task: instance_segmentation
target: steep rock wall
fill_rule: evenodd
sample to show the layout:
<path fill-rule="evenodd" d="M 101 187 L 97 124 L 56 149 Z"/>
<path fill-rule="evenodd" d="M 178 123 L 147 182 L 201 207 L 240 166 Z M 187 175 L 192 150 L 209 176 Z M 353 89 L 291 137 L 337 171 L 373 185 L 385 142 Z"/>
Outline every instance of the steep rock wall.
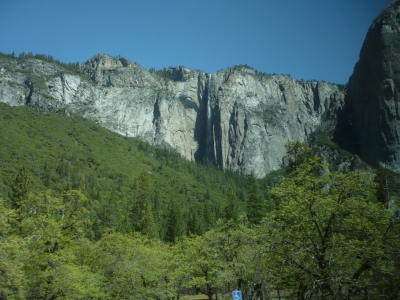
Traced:
<path fill-rule="evenodd" d="M 374 20 L 368 31 L 360 52 L 360 57 L 349 80 L 345 106 L 339 114 L 339 122 L 335 132 L 335 140 L 343 147 L 358 154 L 364 160 L 374 166 L 380 161 L 398 171 L 400 170 L 400 112 L 399 108 L 400 92 L 400 1 L 396 0 Z"/>
<path fill-rule="evenodd" d="M 343 105 L 344 95 L 337 86 L 316 82 L 298 82 L 287 76 L 275 75 L 259 75 L 250 69 L 242 68 L 238 68 L 215 74 L 213 78 L 211 98 L 213 135 L 212 158 L 221 166 L 246 173 L 253 171 L 257 176 L 263 176 L 271 170 L 276 170 L 282 167 L 282 158 L 285 153 L 285 144 L 289 141 L 297 140 L 304 141 L 318 128 L 332 129 L 335 123 L 335 116 L 337 109 Z"/>
<path fill-rule="evenodd" d="M 15 59 L 0 60 L 0 101 L 13 105 L 32 105 L 44 110 L 69 110 L 80 114 L 111 130 L 126 136 L 138 137 L 154 145 L 174 149 L 187 159 L 200 161 L 206 159 L 222 167 L 247 173 L 253 172 L 260 178 L 272 170 L 280 169 L 285 152 L 284 143 L 293 140 L 304 141 L 315 129 L 323 127 L 332 130 L 336 123 L 336 113 L 344 104 L 344 94 L 337 86 L 319 82 L 298 82 L 287 76 L 260 74 L 247 67 L 236 67 L 213 74 L 195 71 L 182 67 L 168 69 L 167 78 L 151 72 L 123 58 L 98 55 L 80 65 L 82 75 L 67 74 L 60 66 L 34 59 L 19 60 Z"/>

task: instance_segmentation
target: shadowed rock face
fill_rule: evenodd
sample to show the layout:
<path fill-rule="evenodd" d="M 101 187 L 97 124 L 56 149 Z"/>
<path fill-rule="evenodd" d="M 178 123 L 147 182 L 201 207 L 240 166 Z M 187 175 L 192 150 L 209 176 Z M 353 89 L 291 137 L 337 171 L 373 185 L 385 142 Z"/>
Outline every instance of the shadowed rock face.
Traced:
<path fill-rule="evenodd" d="M 258 176 L 263 176 L 270 171 L 279 169 L 282 165 L 282 158 L 285 153 L 285 144 L 289 141 L 297 140 L 305 141 L 311 133 L 320 127 L 325 127 L 332 129 L 335 124 L 336 111 L 343 105 L 344 95 L 337 86 L 317 82 L 301 83 L 296 81 L 289 77 L 277 75 L 261 76 L 246 68 L 235 68 L 214 74 L 210 87 L 211 91 L 210 96 L 211 107 L 212 147 L 208 153 L 212 153 L 211 157 L 219 166 L 247 173 L 252 171 Z"/>
<path fill-rule="evenodd" d="M 298 82 L 287 76 L 260 74 L 247 67 L 236 67 L 213 74 L 195 71 L 182 67 L 168 69 L 166 78 L 150 72 L 136 64 L 120 57 L 111 57 L 107 55 L 98 55 L 80 65 L 82 72 L 89 77 L 91 81 L 85 80 L 82 76 L 67 74 L 57 65 L 33 59 L 24 60 L 0 59 L 0 101 L 13 105 L 34 105 L 44 110 L 66 109 L 80 114 L 111 130 L 126 136 L 138 137 L 154 145 L 174 149 L 187 159 L 199 161 L 206 159 L 222 167 L 246 173 L 254 172 L 260 178 L 272 170 L 280 169 L 285 151 L 284 145 L 291 140 L 305 141 L 310 134 L 319 128 L 333 129 L 336 123 L 336 112 L 344 105 L 344 94 L 337 86 L 319 82 Z"/>
<path fill-rule="evenodd" d="M 400 1 L 396 0 L 378 16 L 369 29 L 360 52 L 360 57 L 349 80 L 344 110 L 340 112 L 338 119 L 338 125 L 335 132 L 335 138 L 341 146 L 359 154 L 362 159 L 375 166 L 378 161 L 386 163 L 394 169 L 400 171 L 400 113 L 399 109 L 400 75 Z"/>

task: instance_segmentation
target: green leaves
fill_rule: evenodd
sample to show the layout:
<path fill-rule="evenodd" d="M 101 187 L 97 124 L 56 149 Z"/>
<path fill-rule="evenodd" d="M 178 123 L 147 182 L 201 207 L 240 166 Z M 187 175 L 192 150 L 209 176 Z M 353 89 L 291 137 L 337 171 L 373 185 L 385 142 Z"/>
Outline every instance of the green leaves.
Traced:
<path fill-rule="evenodd" d="M 75 114 L 40 113 L 32 107 L 13 107 L 0 103 L 0 160 L 2 164 L 0 171 L 0 189 L 5 197 L 9 195 L 15 199 L 14 209 L 18 204 L 17 188 L 24 195 L 50 189 L 59 194 L 72 189 L 79 190 L 89 199 L 90 217 L 94 239 L 98 239 L 107 227 L 114 227 L 122 232 L 129 233 L 140 228 L 152 228 L 151 235 L 164 239 L 165 227 L 170 199 L 176 200 L 182 211 L 184 232 L 200 234 L 213 227 L 218 218 L 222 216 L 222 208 L 226 206 L 226 187 L 231 178 L 241 199 L 245 199 L 247 181 L 244 176 L 231 172 L 225 172 L 210 164 L 198 164 L 186 160 L 172 150 L 157 148 L 135 138 L 124 137 L 105 129 L 94 122 Z M 157 228 L 141 225 L 137 218 L 141 211 L 133 207 L 142 184 L 138 184 L 142 171 L 148 180 L 147 194 L 152 208 L 153 218 Z M 18 179 L 18 188 L 14 182 L 21 166 L 25 164 L 27 172 L 31 184 L 24 188 L 19 184 L 25 181 Z M 240 201 L 238 206 L 241 213 L 245 211 L 244 201 Z M 10 189 L 15 186 L 15 197 Z"/>
<path fill-rule="evenodd" d="M 167 212 L 166 224 L 165 241 L 170 243 L 174 243 L 178 238 L 182 237 L 185 233 L 185 231 L 183 217 L 181 209 L 178 205 L 176 201 L 176 200 L 171 199 L 169 205 Z"/>
<path fill-rule="evenodd" d="M 310 158 L 312 154 L 312 150 L 307 144 L 299 142 L 300 141 L 295 141 L 293 142 L 289 142 L 285 145 L 287 154 L 288 162 L 288 164 L 286 168 L 286 172 L 290 174 L 298 170 L 298 168 Z"/>
<path fill-rule="evenodd" d="M 237 221 L 239 217 L 239 208 L 238 199 L 236 193 L 236 189 L 232 180 L 229 182 L 227 195 L 226 196 L 227 204 L 224 209 L 224 218 L 227 220 L 232 220 Z"/>
<path fill-rule="evenodd" d="M 384 257 L 382 239 L 389 224 L 388 214 L 383 205 L 374 202 L 374 192 L 375 188 L 372 175 L 368 173 L 325 173 L 321 175 L 317 170 L 324 167 L 319 158 L 313 158 L 299 165 L 294 176 L 285 180 L 271 190 L 272 197 L 280 203 L 279 208 L 268 216 L 263 225 L 266 236 L 266 247 L 270 248 L 268 263 L 273 266 L 271 275 L 276 284 L 284 288 L 295 289 L 301 284 L 303 289 L 319 297 L 338 295 L 351 292 L 355 285 L 369 285 L 368 276 L 359 276 L 367 270 L 373 268 L 372 262 Z M 368 263 L 368 268 L 361 268 Z"/>
<path fill-rule="evenodd" d="M 174 292 L 170 279 L 171 277 L 168 268 L 171 258 L 167 245 L 158 243 L 151 239 L 139 235 L 131 236 L 121 234 L 114 231 L 110 230 L 97 242 L 94 248 L 94 253 L 98 259 L 91 262 L 92 270 L 101 275 L 104 281 L 102 289 L 109 297 L 114 298 L 138 299 L 171 296 Z"/>
<path fill-rule="evenodd" d="M 246 298 L 269 298 L 271 289 L 297 293 L 299 297 L 320 298 L 382 297 L 396 299 L 400 282 L 400 229 L 397 178 L 386 170 L 378 169 L 375 184 L 370 173 L 329 172 L 323 159 L 312 155 L 306 145 L 299 143 L 289 145 L 289 165 L 293 166 L 286 178 L 257 180 L 252 175 L 247 180 L 239 175 L 217 171 L 210 165 L 197 165 L 180 160 L 179 156 L 162 149 L 156 149 L 145 143 L 110 133 L 90 122 L 74 115 L 70 118 L 39 114 L 26 108 L 15 110 L 3 106 L 0 112 L 0 155 L 4 166 L 0 170 L 0 188 L 5 191 L 10 190 L 11 202 L 0 201 L 0 298 L 30 299 L 47 298 L 84 299 L 93 298 L 168 299 L 200 290 L 210 298 L 216 294 L 228 294 L 235 289 L 241 289 Z M 15 166 L 22 161 L 26 164 L 15 177 Z M 272 198 L 267 213 L 265 199 L 270 194 Z M 242 215 L 247 198 L 247 219 Z M 203 235 L 183 237 L 185 232 Z M 32 127 L 23 123 L 24 118 L 30 119 Z M 161 239 L 176 243 L 166 244 L 159 240 L 159 230 Z M 46 126 L 35 126 L 42 121 Z M 63 118 L 62 127 L 57 118 Z"/>
<path fill-rule="evenodd" d="M 24 295 L 27 285 L 27 281 L 23 269 L 23 261 L 26 254 L 25 247 L 26 243 L 23 239 L 12 234 L 12 229 L 10 224 L 16 215 L 14 211 L 6 208 L 4 204 L 4 200 L 0 198 L 0 298 L 5 299 L 24 299 Z"/>
<path fill-rule="evenodd" d="M 15 209 L 19 209 L 21 206 L 23 201 L 25 200 L 32 185 L 32 181 L 31 181 L 29 172 L 26 166 L 27 165 L 22 165 L 11 186 L 10 193 L 9 197 L 11 202 L 11 208 Z"/>
<path fill-rule="evenodd" d="M 149 178 L 147 173 L 143 172 L 139 175 L 138 181 L 134 209 L 135 218 L 134 229 L 137 231 L 141 232 L 151 238 L 158 238 L 159 234 L 157 226 L 154 219 L 152 204 L 151 200 L 151 192 Z"/>
<path fill-rule="evenodd" d="M 250 224 L 259 224 L 265 215 L 266 209 L 266 204 L 264 200 L 261 196 L 259 191 L 259 187 L 254 174 L 250 174 L 248 186 L 247 212 L 247 217 Z"/>

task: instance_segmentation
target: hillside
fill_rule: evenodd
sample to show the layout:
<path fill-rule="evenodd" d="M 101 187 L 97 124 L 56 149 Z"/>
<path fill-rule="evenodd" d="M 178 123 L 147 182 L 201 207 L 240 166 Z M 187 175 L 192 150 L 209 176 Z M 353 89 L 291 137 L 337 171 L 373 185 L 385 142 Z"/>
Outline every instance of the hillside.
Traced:
<path fill-rule="evenodd" d="M 201 234 L 211 227 L 222 214 L 225 205 L 229 180 L 233 180 L 242 212 L 245 207 L 247 184 L 246 177 L 233 173 L 220 170 L 209 164 L 198 164 L 183 159 L 175 152 L 153 147 L 137 139 L 125 137 L 110 131 L 85 118 L 75 114 L 40 113 L 31 107 L 12 107 L 0 103 L 0 191 L 6 199 L 14 179 L 22 165 L 26 165 L 33 183 L 32 191 L 51 189 L 59 192 L 71 189 L 80 189 L 89 198 L 95 234 L 98 237 L 106 227 L 114 227 L 123 232 L 129 232 L 134 229 L 133 220 L 135 213 L 134 208 L 138 187 L 137 179 L 144 173 L 149 183 L 148 195 L 151 200 L 157 225 L 163 238 L 169 203 L 174 202 L 182 209 L 184 233 L 192 233 Z"/>
<path fill-rule="evenodd" d="M 14 107 L 0 104 L 1 193 L 0 207 L 0 299 L 188 299 L 185 295 L 205 294 L 207 298 L 231 299 L 231 290 L 241 290 L 246 299 L 266 299 L 285 296 L 293 298 L 328 299 L 398 298 L 400 277 L 400 234 L 398 174 L 379 166 L 375 174 L 362 172 L 362 163 L 349 165 L 356 173 L 343 166 L 340 172 L 335 171 L 336 163 L 315 155 L 315 150 L 321 149 L 334 155 L 347 155 L 323 135 L 315 137 L 316 145 L 313 149 L 305 143 L 295 142 L 287 144 L 288 160 L 285 177 L 269 176 L 261 180 L 218 169 L 209 164 L 199 165 L 181 158 L 179 154 L 151 146 L 136 139 L 118 135 L 76 114 L 43 113 L 30 106 Z"/>
<path fill-rule="evenodd" d="M 206 160 L 220 167 L 245 174 L 254 173 L 258 179 L 281 168 L 286 142 L 296 140 L 304 142 L 316 130 L 321 127 L 333 131 L 336 121 L 336 113 L 344 104 L 344 87 L 316 81 L 297 81 L 287 75 L 269 74 L 258 72 L 246 65 L 236 66 L 210 74 L 180 66 L 160 71 L 148 70 L 122 57 L 114 57 L 104 54 L 94 56 L 84 63 L 67 64 L 54 60 L 51 56 L 22 53 L 19 57 L 4 54 L 0 55 L 0 101 L 13 106 L 32 105 L 43 111 L 68 111 L 77 113 L 113 131 L 128 137 L 136 137 L 158 147 L 172 149 L 188 160 L 200 162 Z"/>

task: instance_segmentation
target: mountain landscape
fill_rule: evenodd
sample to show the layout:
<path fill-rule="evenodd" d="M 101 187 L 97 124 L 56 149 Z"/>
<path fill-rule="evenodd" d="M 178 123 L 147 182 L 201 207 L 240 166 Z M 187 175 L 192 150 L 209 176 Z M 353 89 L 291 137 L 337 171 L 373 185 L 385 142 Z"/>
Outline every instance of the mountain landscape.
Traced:
<path fill-rule="evenodd" d="M 78 113 L 102 126 L 127 137 L 136 137 L 153 145 L 175 150 L 186 159 L 199 162 L 206 160 L 218 166 L 246 174 L 254 173 L 259 178 L 282 167 L 285 145 L 289 141 L 306 141 L 309 136 L 318 129 L 333 132 L 337 121 L 337 111 L 344 106 L 344 87 L 317 81 L 298 82 L 288 76 L 259 73 L 248 66 L 238 66 L 213 74 L 209 74 L 180 67 L 151 72 L 121 57 L 111 57 L 107 55 L 97 55 L 85 63 L 74 66 L 77 74 L 71 74 L 59 65 L 28 57 L 23 59 L 3 59 L 1 69 L 1 101 L 13 106 L 30 104 L 44 111 L 64 110 Z"/>
<path fill-rule="evenodd" d="M 294 80 L 290 75 L 266 74 L 246 65 L 238 65 L 212 74 L 182 66 L 148 70 L 122 57 L 99 54 L 82 63 L 64 63 L 44 54 L 0 54 L 0 299 L 191 299 L 190 295 L 201 294 L 204 299 L 231 299 L 232 290 L 242 290 L 245 299 L 400 299 L 400 152 L 400 111 L 398 105 L 400 86 L 400 0 L 396 0 L 375 19 L 368 31 L 353 73 L 345 85 L 312 80 Z"/>

